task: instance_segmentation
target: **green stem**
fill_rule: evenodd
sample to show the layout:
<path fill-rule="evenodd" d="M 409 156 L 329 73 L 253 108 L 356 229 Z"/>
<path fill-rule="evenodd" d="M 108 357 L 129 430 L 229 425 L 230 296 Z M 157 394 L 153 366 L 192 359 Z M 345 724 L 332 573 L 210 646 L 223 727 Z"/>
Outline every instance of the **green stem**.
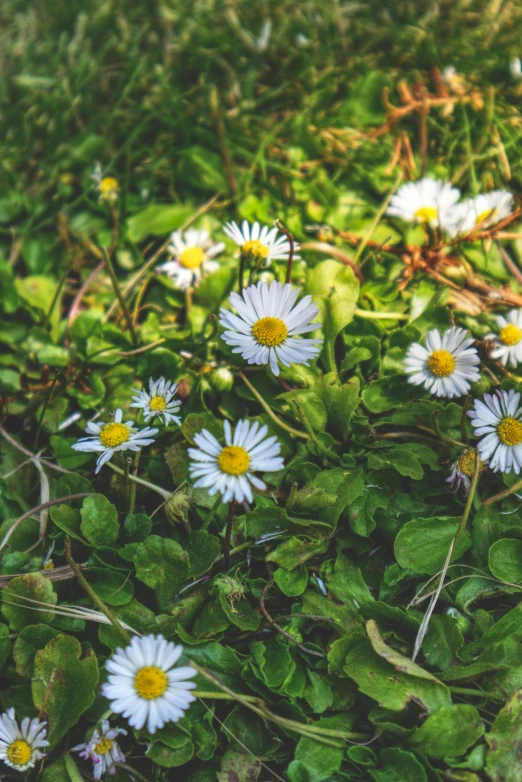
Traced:
<path fill-rule="evenodd" d="M 456 546 L 458 541 L 465 530 L 470 513 L 476 491 L 481 470 L 481 462 L 478 448 L 475 452 L 475 465 L 469 493 L 467 499 L 462 518 L 459 525 L 453 544 L 453 553 L 455 552 Z"/>
<path fill-rule="evenodd" d="M 462 441 L 467 445 L 469 442 L 468 432 L 466 427 L 467 415 L 472 399 L 472 397 L 468 394 L 465 399 L 461 416 L 460 423 L 460 428 Z"/>
<path fill-rule="evenodd" d="M 522 479 L 513 485 L 498 493 L 490 497 L 484 501 L 483 505 L 488 506 L 502 500 L 507 497 L 516 492 L 522 489 Z"/>
<path fill-rule="evenodd" d="M 371 238 L 383 215 L 387 208 L 389 203 L 399 184 L 404 175 L 400 171 L 393 186 L 384 200 L 374 218 L 370 226 L 368 231 L 358 246 L 353 259 L 353 263 L 356 265 L 363 252 Z"/>
<path fill-rule="evenodd" d="M 107 250 L 104 246 L 101 246 L 101 251 L 105 261 L 106 266 L 110 276 L 113 289 L 117 298 L 124 316 L 131 335 L 132 342 L 135 348 L 137 345 L 137 335 L 132 317 L 121 291 L 110 256 Z"/>
<path fill-rule="evenodd" d="M 236 698 L 224 692 L 218 691 L 220 692 L 208 691 L 192 690 L 191 693 L 193 696 L 201 698 L 209 698 L 223 700 L 236 700 Z M 241 697 L 245 700 L 251 702 L 256 703 L 260 700 L 258 696 L 254 696 L 242 695 Z"/>
<path fill-rule="evenodd" d="M 496 699 L 492 699 L 490 695 L 481 690 L 471 688 L 467 688 L 455 686 L 450 686 L 449 689 L 452 692 L 456 694 L 475 696 L 494 700 Z"/>
<path fill-rule="evenodd" d="M 119 762 L 115 762 L 114 764 L 116 767 L 124 769 L 135 776 L 139 780 L 142 782 L 150 782 L 150 778 L 145 777 L 139 772 L 131 766 L 125 763 Z"/>
<path fill-rule="evenodd" d="M 309 435 L 293 428 L 286 424 L 275 414 L 267 403 L 243 373 L 239 372 L 239 376 L 244 382 L 265 411 L 276 424 L 285 430 L 294 435 L 305 439 L 309 439 Z"/>
<path fill-rule="evenodd" d="M 67 561 L 74 573 L 80 585 L 101 613 L 103 613 L 125 641 L 128 644 L 131 638 L 129 634 L 123 627 L 115 615 L 105 604 L 99 597 L 90 585 L 72 556 L 70 539 L 66 535 L 65 542 L 65 556 Z"/>
<path fill-rule="evenodd" d="M 156 492 L 162 496 L 164 500 L 168 501 L 172 497 L 173 493 L 168 491 L 157 485 L 131 474 L 129 474 L 130 481 L 134 481 L 136 483 L 144 486 Z M 115 465 L 110 462 L 105 463 L 115 472 L 122 476 L 125 476 L 125 472 L 121 469 Z"/>
<path fill-rule="evenodd" d="M 131 480 L 130 482 L 131 474 L 128 475 L 130 485 L 128 494 L 129 500 L 129 514 L 133 514 L 135 509 L 137 482 Z M 133 472 L 132 474 L 135 478 L 137 475 L 141 451 L 137 451 L 134 458 Z"/>
<path fill-rule="evenodd" d="M 285 284 L 289 284 L 291 281 L 292 268 L 294 255 L 294 241 L 292 233 L 285 227 L 279 219 L 275 221 L 275 226 L 286 236 L 289 243 L 289 250 L 286 273 Z"/>
<path fill-rule="evenodd" d="M 409 320 L 409 315 L 404 313 L 390 312 L 378 312 L 356 308 L 354 313 L 357 317 L 376 320 Z"/>

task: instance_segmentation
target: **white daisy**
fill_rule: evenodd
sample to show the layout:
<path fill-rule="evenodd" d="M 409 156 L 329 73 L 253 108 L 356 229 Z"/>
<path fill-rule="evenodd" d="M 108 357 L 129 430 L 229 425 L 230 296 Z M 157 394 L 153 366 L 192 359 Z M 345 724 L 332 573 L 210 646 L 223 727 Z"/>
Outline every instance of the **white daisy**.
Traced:
<path fill-rule="evenodd" d="M 169 382 L 162 377 L 156 380 L 149 378 L 149 391 L 133 389 L 138 395 L 132 397 L 133 401 L 129 407 L 139 408 L 143 410 L 143 416 L 146 423 L 156 416 L 161 419 L 166 426 L 172 421 L 179 425 L 182 420 L 176 415 L 181 405 L 181 401 L 177 399 L 173 399 L 177 390 L 177 384 Z"/>
<path fill-rule="evenodd" d="M 415 385 L 422 385 L 436 396 L 452 398 L 467 393 L 470 387 L 470 383 L 479 380 L 479 373 L 477 369 L 479 362 L 479 357 L 475 348 L 470 347 L 475 339 L 467 337 L 467 331 L 463 329 L 452 327 L 441 336 L 438 330 L 434 329 L 427 333 L 426 348 L 415 342 L 409 349 L 405 359 L 406 373 L 410 374 L 409 382 Z"/>
<path fill-rule="evenodd" d="M 97 161 L 91 178 L 96 184 L 96 188 L 99 194 L 99 198 L 100 202 L 106 201 L 109 202 L 113 202 L 117 200 L 119 193 L 119 182 L 113 177 L 107 176 L 103 176 L 101 165 Z"/>
<path fill-rule="evenodd" d="M 239 353 L 250 364 L 264 365 L 269 364 L 274 375 L 279 375 L 279 362 L 288 368 L 292 364 L 306 364 L 320 354 L 321 339 L 301 339 L 298 335 L 316 330 L 320 325 L 311 323 L 319 311 L 308 294 L 294 308 L 300 289 L 273 280 L 269 287 L 266 283 L 259 283 L 243 290 L 242 297 L 236 293 L 230 293 L 229 301 L 239 314 L 236 315 L 224 309 L 220 311 L 220 323 L 226 330 L 221 337 L 229 345 L 234 346 L 233 353 Z"/>
<path fill-rule="evenodd" d="M 509 191 L 499 190 L 484 194 L 481 194 L 458 205 L 453 214 L 453 225 L 448 229 L 452 235 L 465 234 L 475 230 L 485 229 L 497 223 L 507 217 L 512 213 L 514 205 L 513 195 Z"/>
<path fill-rule="evenodd" d="M 517 475 L 520 471 L 522 466 L 522 410 L 519 406 L 520 394 L 512 389 L 508 392 L 504 391 L 496 391 L 493 395 L 485 394 L 483 402 L 475 399 L 474 408 L 468 414 L 472 420 L 472 425 L 475 430 L 475 435 L 479 437 L 486 435 L 479 442 L 477 446 L 482 460 L 487 460 L 491 470 L 509 473 L 512 468 Z"/>
<path fill-rule="evenodd" d="M 208 231 L 201 229 L 190 229 L 183 233 L 177 230 L 171 234 L 171 243 L 167 250 L 173 255 L 170 260 L 156 268 L 157 272 L 162 272 L 171 278 L 177 287 L 184 290 L 199 283 L 203 275 L 216 270 L 220 265 L 213 259 L 223 251 L 225 246 L 223 243 L 214 243 Z"/>
<path fill-rule="evenodd" d="M 121 763 L 125 762 L 125 757 L 118 744 L 115 740 L 118 735 L 127 735 L 127 731 L 119 728 L 110 728 L 109 721 L 105 719 L 102 722 L 101 730 L 95 729 L 89 741 L 73 747 L 71 751 L 76 751 L 80 753 L 80 757 L 86 760 L 91 760 L 94 766 L 93 773 L 94 780 L 99 780 L 106 772 L 110 775 L 116 775 L 116 770 L 115 763 Z"/>
<path fill-rule="evenodd" d="M 508 364 L 512 367 L 516 367 L 522 360 L 522 309 L 510 311 L 506 317 L 500 316 L 495 317 L 499 328 L 499 334 L 488 334 L 486 339 L 495 342 L 495 346 L 491 352 L 491 357 L 499 360 L 504 367 Z"/>
<path fill-rule="evenodd" d="M 224 421 L 225 446 L 221 445 L 210 432 L 204 429 L 193 438 L 198 448 L 190 448 L 188 451 L 191 461 L 189 468 L 190 479 L 196 479 L 194 486 L 208 487 L 210 496 L 220 491 L 224 502 L 229 502 L 234 499 L 238 502 L 253 502 L 253 497 L 251 485 L 260 490 L 266 489 L 266 484 L 252 473 L 259 472 L 273 472 L 281 470 L 285 464 L 280 456 L 280 444 L 275 436 L 266 437 L 268 430 L 267 426 L 260 426 L 258 422 L 251 424 L 246 420 L 241 420 L 237 424 L 233 433 L 228 421 Z"/>
<path fill-rule="evenodd" d="M 92 421 L 88 423 L 85 431 L 91 436 L 82 438 L 78 442 L 71 446 L 73 450 L 88 452 L 101 452 L 96 464 L 95 475 L 99 472 L 104 463 L 110 460 L 115 452 L 129 450 L 136 452 L 142 447 L 154 442 L 153 435 L 158 434 L 158 429 L 147 427 L 139 431 L 133 428 L 133 421 L 122 422 L 122 409 L 116 409 L 113 422 L 105 424 L 98 424 Z"/>
<path fill-rule="evenodd" d="M 462 485 L 466 496 L 469 492 L 471 479 L 475 470 L 476 449 L 468 449 L 452 464 L 450 474 L 446 481 L 450 483 L 453 491 L 458 491 Z M 481 461 L 479 470 L 483 471 L 487 466 Z"/>
<path fill-rule="evenodd" d="M 195 683 L 188 680 L 197 674 L 195 669 L 189 666 L 174 667 L 183 653 L 183 647 L 166 640 L 162 635 L 149 635 L 141 638 L 135 635 L 125 649 L 118 648 L 105 665 L 109 673 L 108 681 L 101 686 L 102 695 L 110 700 L 111 709 L 127 718 L 130 726 L 140 730 L 146 725 L 148 732 L 152 734 L 169 722 L 176 722 L 183 717 L 185 711 L 196 698 L 188 692 L 196 687 Z"/>
<path fill-rule="evenodd" d="M 460 192 L 457 188 L 453 188 L 450 183 L 438 181 L 431 178 L 425 178 L 415 182 L 403 184 L 392 197 L 386 211 L 388 215 L 398 217 L 408 222 L 424 223 L 434 227 L 446 228 L 448 224 L 453 225 L 451 215 L 460 196 Z"/>
<path fill-rule="evenodd" d="M 289 255 L 290 243 L 285 235 L 280 234 L 276 227 L 270 228 L 266 226 L 261 226 L 257 221 L 251 225 L 245 219 L 240 227 L 236 222 L 227 223 L 224 227 L 224 232 L 235 241 L 240 248 L 242 254 L 252 257 L 257 265 L 263 262 L 266 267 L 274 260 L 287 260 Z M 294 260 L 299 258 L 298 252 L 300 244 L 294 243 Z"/>
<path fill-rule="evenodd" d="M 513 57 L 509 63 L 509 69 L 512 77 L 516 80 L 522 79 L 522 65 L 521 61 L 519 57 Z"/>
<path fill-rule="evenodd" d="M 45 738 L 47 734 L 46 723 L 36 718 L 31 720 L 27 717 L 23 719 L 19 726 L 15 716 L 14 708 L 10 708 L 0 716 L 0 759 L 8 766 L 21 772 L 34 767 L 36 762 L 46 755 L 39 749 L 47 747 L 49 743 Z"/>

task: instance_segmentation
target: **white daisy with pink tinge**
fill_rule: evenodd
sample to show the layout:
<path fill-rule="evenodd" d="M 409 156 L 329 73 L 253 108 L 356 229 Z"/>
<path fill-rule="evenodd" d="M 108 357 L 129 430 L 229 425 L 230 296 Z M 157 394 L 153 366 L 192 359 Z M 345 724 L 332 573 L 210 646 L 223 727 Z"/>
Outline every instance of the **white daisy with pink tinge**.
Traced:
<path fill-rule="evenodd" d="M 418 343 L 414 343 L 408 350 L 405 360 L 405 371 L 410 375 L 409 382 L 415 385 L 422 385 L 435 396 L 451 398 L 461 396 L 469 391 L 470 383 L 478 381 L 480 376 L 477 366 L 480 360 L 476 349 L 472 346 L 474 341 L 473 337 L 468 337 L 468 332 L 464 329 L 452 327 L 441 336 L 437 329 L 431 330 L 426 337 L 426 347 Z"/>
<path fill-rule="evenodd" d="M 145 725 L 149 733 L 153 734 L 169 722 L 176 722 L 183 717 L 184 713 L 196 698 L 189 692 L 197 686 L 191 680 L 197 673 L 192 666 L 176 666 L 183 653 L 183 647 L 166 640 L 162 635 L 148 635 L 144 637 L 133 636 L 127 647 L 117 649 L 105 665 L 109 673 L 108 681 L 101 686 L 102 695 L 108 699 L 113 712 L 120 713 L 127 719 L 130 726 L 140 731 Z"/>
<path fill-rule="evenodd" d="M 116 774 L 116 770 L 115 763 L 125 763 L 125 756 L 121 750 L 116 739 L 119 735 L 127 735 L 127 731 L 119 728 L 110 728 L 109 720 L 103 719 L 101 726 L 101 730 L 95 729 L 89 741 L 78 745 L 72 748 L 71 751 L 78 752 L 81 758 L 92 761 L 93 765 L 93 776 L 95 780 L 100 780 L 102 776 L 106 773 L 111 776 Z"/>

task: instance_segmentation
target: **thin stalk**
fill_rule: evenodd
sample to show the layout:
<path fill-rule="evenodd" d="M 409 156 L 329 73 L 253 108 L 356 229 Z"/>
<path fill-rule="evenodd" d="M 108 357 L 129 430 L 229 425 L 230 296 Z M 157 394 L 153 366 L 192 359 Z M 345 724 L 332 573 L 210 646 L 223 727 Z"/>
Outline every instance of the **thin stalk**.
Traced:
<path fill-rule="evenodd" d="M 221 700 L 236 700 L 233 696 L 223 692 L 192 690 L 191 694 L 199 698 L 209 698 Z M 257 703 L 259 699 L 258 696 L 254 696 L 242 695 L 243 699 L 250 702 Z"/>
<path fill-rule="evenodd" d="M 400 172 L 393 186 L 381 205 L 372 222 L 367 233 L 357 247 L 355 253 L 353 260 L 353 264 L 357 264 L 359 259 L 371 238 L 375 230 L 386 210 L 391 199 L 403 177 L 402 171 Z"/>
<path fill-rule="evenodd" d="M 101 249 L 105 262 L 110 277 L 114 292 L 117 298 L 128 327 L 134 347 L 137 347 L 137 335 L 132 317 L 121 291 L 109 253 L 105 247 L 101 245 Z"/>
<path fill-rule="evenodd" d="M 233 524 L 235 508 L 235 500 L 233 500 L 229 503 L 227 523 L 225 535 L 224 548 L 223 552 L 224 556 L 224 564 L 227 571 L 230 567 L 230 554 Z"/>
<path fill-rule="evenodd" d="M 165 501 L 168 501 L 172 496 L 173 492 L 169 492 L 161 487 L 143 479 L 139 478 L 131 473 L 129 475 L 129 480 L 146 487 L 156 492 L 162 496 Z M 115 465 L 110 462 L 105 463 L 115 472 L 122 476 L 125 476 L 125 472 L 121 469 Z"/>
<path fill-rule="evenodd" d="M 120 762 L 115 762 L 114 765 L 119 768 L 121 768 L 125 770 L 136 777 L 136 779 L 142 782 L 150 782 L 150 778 L 148 778 L 143 775 L 131 766 L 129 764 Z"/>
<path fill-rule="evenodd" d="M 275 414 L 267 403 L 243 373 L 239 372 L 239 376 L 244 382 L 265 411 L 274 422 L 283 429 L 296 436 L 305 439 L 309 439 L 309 435 L 291 427 L 285 423 Z"/>
<path fill-rule="evenodd" d="M 475 452 L 475 464 L 474 471 L 469 492 L 463 514 L 454 541 L 454 551 L 458 541 L 465 530 L 470 513 L 476 491 L 481 470 L 481 462 L 478 448 Z"/>
<path fill-rule="evenodd" d="M 469 438 L 466 426 L 467 415 L 472 399 L 471 395 L 468 394 L 464 402 L 460 423 L 461 438 L 463 442 L 467 445 L 469 442 Z"/>
<path fill-rule="evenodd" d="M 99 597 L 90 585 L 72 556 L 71 545 L 69 536 L 65 537 L 65 556 L 67 561 L 74 573 L 78 582 L 88 596 L 101 613 L 103 613 L 125 641 L 126 643 L 130 642 L 131 636 L 123 627 L 115 615 L 105 604 Z"/>
<path fill-rule="evenodd" d="M 275 220 L 275 226 L 287 237 L 289 244 L 289 250 L 286 273 L 285 283 L 288 284 L 291 282 L 291 277 L 294 254 L 294 241 L 292 233 L 286 228 L 280 220 Z"/>
<path fill-rule="evenodd" d="M 130 481 L 131 476 L 130 472 L 128 476 L 129 482 L 128 492 L 129 504 L 129 514 L 133 514 L 135 507 L 136 497 L 137 481 Z M 137 451 L 135 455 L 134 460 L 132 476 L 137 477 L 138 470 L 141 451 Z"/>
<path fill-rule="evenodd" d="M 354 315 L 361 318 L 376 320 L 409 320 L 409 315 L 404 313 L 390 312 L 378 312 L 356 308 Z"/>
<path fill-rule="evenodd" d="M 498 493 L 490 497 L 482 503 L 483 505 L 488 506 L 504 499 L 514 493 L 522 489 L 522 479 L 513 485 Z"/>

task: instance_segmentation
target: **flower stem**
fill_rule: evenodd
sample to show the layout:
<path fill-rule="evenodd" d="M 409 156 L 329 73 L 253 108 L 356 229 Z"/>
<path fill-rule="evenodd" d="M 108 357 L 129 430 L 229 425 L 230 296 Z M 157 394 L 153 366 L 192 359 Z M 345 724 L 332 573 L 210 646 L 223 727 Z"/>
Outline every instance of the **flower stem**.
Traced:
<path fill-rule="evenodd" d="M 103 613 L 125 641 L 126 643 L 130 643 L 130 635 L 123 627 L 115 615 L 105 604 L 99 597 L 90 585 L 72 556 L 71 545 L 69 536 L 65 537 L 65 556 L 68 563 L 75 575 L 80 585 L 101 613 Z"/>
<path fill-rule="evenodd" d="M 507 497 L 516 492 L 522 489 L 522 479 L 511 486 L 500 492 L 490 497 L 482 503 L 483 505 L 488 506 L 502 500 Z"/>
<path fill-rule="evenodd" d="M 285 283 L 288 284 L 291 282 L 291 277 L 294 254 L 294 241 L 292 233 L 286 228 L 280 220 L 275 220 L 275 226 L 287 237 L 289 244 L 289 250 L 286 273 Z"/>
<path fill-rule="evenodd" d="M 225 569 L 228 570 L 230 567 L 230 554 L 231 544 L 233 525 L 234 514 L 235 508 L 235 500 L 231 500 L 229 504 L 226 531 L 225 533 L 224 550 L 223 549 Z"/>
<path fill-rule="evenodd" d="M 239 372 L 239 376 L 244 382 L 265 411 L 274 422 L 283 429 L 296 436 L 305 439 L 309 439 L 309 435 L 291 427 L 285 423 L 275 414 L 267 403 L 243 373 Z"/>
<path fill-rule="evenodd" d="M 133 474 L 129 474 L 129 480 L 146 487 L 156 492 L 162 496 L 165 501 L 168 501 L 172 496 L 173 492 L 170 492 L 157 485 L 143 479 L 139 478 Z M 125 472 L 121 469 L 115 465 L 110 462 L 105 463 L 115 472 L 122 476 L 125 476 Z"/>
<path fill-rule="evenodd" d="M 377 320 L 409 320 L 409 315 L 404 313 L 392 312 L 378 312 L 356 308 L 354 314 L 361 318 Z"/>
<path fill-rule="evenodd" d="M 455 552 L 456 546 L 458 541 L 465 530 L 476 491 L 481 470 L 481 462 L 478 448 L 475 452 L 475 463 L 473 475 L 469 492 L 463 514 L 453 544 L 453 553 Z"/>
<path fill-rule="evenodd" d="M 103 245 L 101 249 L 114 291 L 126 320 L 134 347 L 137 345 L 137 335 L 132 317 L 121 291 L 110 256 L 107 250 Z"/>

